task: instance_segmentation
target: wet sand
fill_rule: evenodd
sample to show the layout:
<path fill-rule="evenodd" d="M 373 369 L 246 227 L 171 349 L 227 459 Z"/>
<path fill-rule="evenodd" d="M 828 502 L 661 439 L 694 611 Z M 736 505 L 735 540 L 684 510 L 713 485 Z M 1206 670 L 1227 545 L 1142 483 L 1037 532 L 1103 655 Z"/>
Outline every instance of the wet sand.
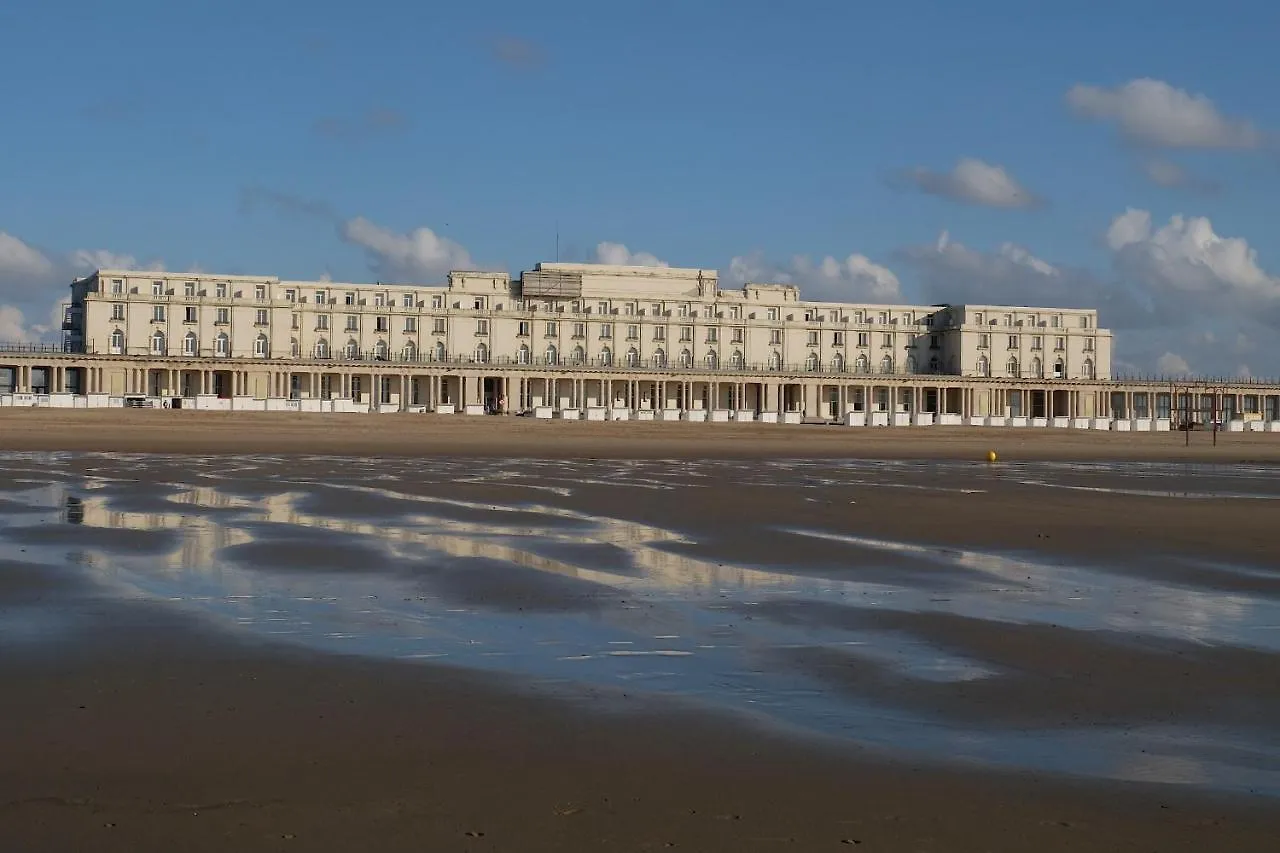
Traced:
<path fill-rule="evenodd" d="M 693 438 L 677 463 L 192 456 L 28 456 L 1 462 L 0 673 L 5 711 L 0 737 L 0 835 L 13 850 L 582 850 L 1110 850 L 1271 850 L 1280 827 L 1275 795 L 1249 795 L 1250 780 L 1275 774 L 1280 696 L 1273 612 L 1280 575 L 1271 543 L 1278 491 L 1266 466 L 1051 466 L 1024 464 L 701 461 Z M 692 650 L 688 658 L 600 658 L 565 664 L 538 652 L 544 636 L 573 644 L 568 624 L 594 642 L 661 632 L 650 645 Z M 1086 752 L 1095 733 L 1135 766 L 1064 776 L 1053 744 L 1078 742 Z M 750 715 L 703 686 L 775 678 L 778 702 Z M 444 625 L 450 654 L 410 660 L 422 612 Z M 995 763 L 952 765 L 933 740 L 961 749 L 973 737 L 996 744 Z M 226 437 L 189 430 L 170 449 L 213 452 Z M 236 450 L 268 452 L 278 437 L 258 426 Z M 54 504 L 47 520 L 29 492 L 47 481 Z M 937 669 L 967 662 L 992 671 L 983 678 Z M 1156 750 L 1141 739 L 1164 730 L 1184 733 Z M 788 672 L 820 687 L 787 694 Z M 699 690 L 661 686 L 697 678 Z"/>
<path fill-rule="evenodd" d="M 57 450 L 196 453 L 346 454 L 360 456 L 521 456 L 551 458 L 830 458 L 834 457 L 983 459 L 990 448 L 1010 459 L 1112 460 L 1280 461 L 1280 433 L 1218 433 L 1216 448 L 1210 432 L 1182 433 L 1120 433 L 1039 428 L 850 428 L 831 425 L 562 421 L 515 417 L 204 412 L 173 410 L 68 410 L 0 408 L 0 450 Z"/>

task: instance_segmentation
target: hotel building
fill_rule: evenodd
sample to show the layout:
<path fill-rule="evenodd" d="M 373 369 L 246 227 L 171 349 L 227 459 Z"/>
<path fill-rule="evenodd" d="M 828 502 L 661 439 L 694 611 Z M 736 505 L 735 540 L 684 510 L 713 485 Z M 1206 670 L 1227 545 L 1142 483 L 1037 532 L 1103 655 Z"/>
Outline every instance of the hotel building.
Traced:
<path fill-rule="evenodd" d="M 0 355 L 0 394 L 57 394 L 143 400 L 197 408 L 530 413 L 540 417 L 791 421 L 813 419 L 872 424 L 1077 421 L 1105 418 L 1167 420 L 1176 403 L 1169 388 L 1134 390 L 1111 383 L 1112 337 L 1092 310 L 976 305 L 890 305 L 809 301 L 795 285 L 764 282 L 722 289 L 715 270 L 542 262 L 515 278 L 504 272 L 457 270 L 436 286 L 281 280 L 277 278 L 105 269 L 73 282 L 64 325 L 65 343 L 57 367 Z M 1271 394 L 1232 402 L 1279 421 Z"/>

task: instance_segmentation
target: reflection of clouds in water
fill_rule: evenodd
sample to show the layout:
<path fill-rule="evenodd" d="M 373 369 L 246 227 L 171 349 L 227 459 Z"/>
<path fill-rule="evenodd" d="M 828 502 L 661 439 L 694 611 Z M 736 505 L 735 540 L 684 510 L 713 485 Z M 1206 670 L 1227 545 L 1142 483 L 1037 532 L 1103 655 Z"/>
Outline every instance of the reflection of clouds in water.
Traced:
<path fill-rule="evenodd" d="M 1142 726 L 1051 731 L 966 730 L 941 716 L 930 719 L 867 702 L 768 662 L 771 650 L 824 648 L 877 664 L 905 678 L 941 682 L 981 679 L 1002 674 L 906 632 L 780 623 L 750 616 L 751 604 L 777 598 L 906 611 L 950 612 L 974 618 L 1115 629 L 1226 644 L 1280 646 L 1280 633 L 1253 630 L 1259 622 L 1279 623 L 1275 603 L 1152 582 L 1127 583 L 1098 567 L 1070 566 L 971 551 L 924 548 L 905 543 L 789 529 L 802 555 L 804 537 L 835 539 L 864 557 L 877 553 L 966 570 L 944 600 L 913 585 L 913 572 L 898 583 L 796 575 L 771 568 L 690 556 L 680 550 L 697 543 L 684 532 L 542 504 L 496 503 L 409 493 L 400 489 L 457 482 L 536 487 L 514 495 L 564 495 L 586 481 L 622 488 L 669 489 L 729 469 L 734 480 L 831 488 L 918 477 L 912 488 L 951 478 L 934 463 L 858 463 L 542 462 L 503 460 L 329 460 L 256 457 L 252 459 L 96 456 L 85 479 L 65 468 L 78 459 L 32 460 L 27 478 L 62 481 L 21 492 L 28 503 L 66 510 L 82 527 L 178 532 L 180 547 L 159 557 L 82 547 L 76 560 L 117 594 L 170 601 L 236 629 L 336 651 L 445 662 L 523 675 L 552 684 L 583 680 L 617 684 L 642 681 L 647 689 L 768 712 L 780 719 L 895 749 L 1125 778 L 1141 773 L 1168 781 L 1279 788 L 1273 766 L 1249 776 L 1215 754 L 1221 739 L 1194 758 Z M 588 612 L 517 612 L 517 608 L 458 603 L 448 588 L 433 588 L 431 569 L 461 570 L 480 565 L 593 584 L 610 600 Z M 322 548 L 328 533 L 377 547 L 386 558 L 342 572 L 290 571 L 270 564 L 270 548 L 310 540 Z M 342 516 L 343 495 L 393 502 L 387 521 Z M 222 552 L 248 543 L 263 545 L 242 564 Z M 615 547 L 619 553 L 603 563 L 587 556 L 582 547 Z M 158 482 L 126 487 L 130 472 L 158 477 Z M 1141 763 L 1143 749 L 1165 761 L 1154 770 Z M 952 465 L 981 484 L 981 466 Z M 244 492 L 252 484 L 270 484 L 271 495 Z M 65 558 L 52 546 L 42 546 L 49 559 Z M 1250 761 L 1262 754 L 1250 743 Z"/>

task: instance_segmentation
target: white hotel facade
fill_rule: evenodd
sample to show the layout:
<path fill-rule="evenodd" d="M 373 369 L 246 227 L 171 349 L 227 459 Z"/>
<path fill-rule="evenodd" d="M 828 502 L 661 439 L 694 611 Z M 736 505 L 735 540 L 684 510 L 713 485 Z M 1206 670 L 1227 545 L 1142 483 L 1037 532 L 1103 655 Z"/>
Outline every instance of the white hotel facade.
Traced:
<path fill-rule="evenodd" d="M 1098 420 L 1168 420 L 1177 403 L 1170 388 L 1119 387 L 1111 381 L 1112 337 L 1092 310 L 976 305 L 882 305 L 809 301 L 792 284 L 756 283 L 721 289 L 715 270 L 542 262 L 514 279 L 505 272 L 456 270 L 441 285 L 376 284 L 105 269 L 72 283 L 61 354 L 0 354 L 0 397 L 49 394 L 199 408 L 526 413 L 541 417 L 775 421 L 834 420 L 855 424 L 1094 422 Z M 1280 396 L 1242 393 L 1215 406 L 1280 422 Z"/>

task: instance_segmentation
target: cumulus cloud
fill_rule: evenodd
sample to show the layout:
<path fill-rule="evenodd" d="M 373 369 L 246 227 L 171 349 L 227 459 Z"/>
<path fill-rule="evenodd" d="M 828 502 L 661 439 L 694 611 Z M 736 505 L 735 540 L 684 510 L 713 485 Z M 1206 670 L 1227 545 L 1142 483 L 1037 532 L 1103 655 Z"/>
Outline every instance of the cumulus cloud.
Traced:
<path fill-rule="evenodd" d="M 842 260 L 829 255 L 815 261 L 805 256 L 796 256 L 786 263 L 772 263 L 762 252 L 757 251 L 732 258 L 724 279 L 726 284 L 739 285 L 749 282 L 791 284 L 799 285 L 805 294 L 819 299 L 888 303 L 902 302 L 901 286 L 897 275 L 887 267 L 877 264 L 862 254 L 851 254 Z"/>
<path fill-rule="evenodd" d="M 40 252 L 19 239 L 0 230 L 0 275 L 7 277 L 38 277 L 50 274 L 54 268 L 52 262 Z"/>
<path fill-rule="evenodd" d="M 1172 376 L 1186 376 L 1192 373 L 1191 367 L 1183 357 L 1175 353 L 1166 351 L 1156 361 L 1156 368 L 1162 374 Z"/>
<path fill-rule="evenodd" d="M 1043 201 L 1017 181 L 1003 166 L 989 164 L 975 158 L 963 158 L 948 172 L 939 172 L 921 167 L 910 170 L 901 176 L 902 181 L 920 191 L 973 205 L 1011 209 L 1021 209 L 1041 206 Z"/>
<path fill-rule="evenodd" d="M 444 278 L 450 270 L 470 268 L 474 266 L 469 252 L 461 245 L 437 234 L 431 228 L 421 227 L 407 233 L 397 232 L 374 223 L 361 216 L 340 223 L 339 232 L 343 240 L 364 250 L 374 271 L 384 280 L 438 280 Z"/>
<path fill-rule="evenodd" d="M 1187 92 L 1158 79 L 1139 78 L 1112 89 L 1078 83 L 1066 93 L 1067 105 L 1080 117 L 1113 123 L 1124 137 L 1133 142 L 1156 147 L 1194 149 L 1253 149 L 1262 145 L 1263 135 L 1250 121 L 1224 116 L 1207 96 Z"/>
<path fill-rule="evenodd" d="M 670 265 L 651 253 L 645 252 L 631 252 L 625 244 L 605 241 L 598 243 L 593 254 L 593 262 L 603 264 L 629 266 L 666 267 Z"/>

